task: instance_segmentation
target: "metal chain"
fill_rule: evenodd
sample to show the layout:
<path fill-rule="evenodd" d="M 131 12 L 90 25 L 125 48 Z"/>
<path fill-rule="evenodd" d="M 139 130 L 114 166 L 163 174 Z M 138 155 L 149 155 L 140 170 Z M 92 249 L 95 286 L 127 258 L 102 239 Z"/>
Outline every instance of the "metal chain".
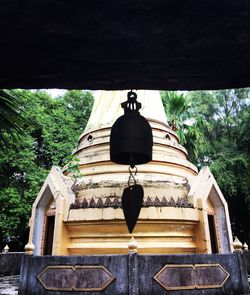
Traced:
<path fill-rule="evenodd" d="M 134 166 L 130 165 L 129 168 L 129 172 L 130 174 L 128 180 L 128 186 L 130 187 L 136 184 L 136 180 L 135 177 L 137 173 L 137 167 L 133 165 Z M 133 183 L 131 186 L 131 182 L 133 181 Z M 132 170 L 136 169 L 135 170 L 135 171 Z M 133 174 L 134 172 L 134 176 Z"/>

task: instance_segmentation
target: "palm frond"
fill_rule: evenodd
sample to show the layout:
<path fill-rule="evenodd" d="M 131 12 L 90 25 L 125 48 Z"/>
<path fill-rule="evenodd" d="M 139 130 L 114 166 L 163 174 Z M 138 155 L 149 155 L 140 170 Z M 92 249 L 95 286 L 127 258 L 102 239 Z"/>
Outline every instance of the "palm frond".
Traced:
<path fill-rule="evenodd" d="M 8 145 L 8 140 L 10 137 L 15 139 L 21 136 L 22 132 L 22 126 L 25 120 L 22 115 L 21 112 L 19 105 L 18 100 L 14 95 L 10 95 L 7 90 L 0 90 L 0 148 L 2 149 L 6 146 Z"/>

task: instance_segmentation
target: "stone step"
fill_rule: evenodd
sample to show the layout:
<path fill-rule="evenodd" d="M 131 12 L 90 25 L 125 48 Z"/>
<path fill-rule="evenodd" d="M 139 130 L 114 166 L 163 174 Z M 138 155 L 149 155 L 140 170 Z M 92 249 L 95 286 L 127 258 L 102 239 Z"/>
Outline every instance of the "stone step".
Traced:
<path fill-rule="evenodd" d="M 0 277 L 0 295 L 17 295 L 18 293 L 18 288 L 20 276 L 18 275 L 14 275 L 16 276 L 10 276 Z"/>

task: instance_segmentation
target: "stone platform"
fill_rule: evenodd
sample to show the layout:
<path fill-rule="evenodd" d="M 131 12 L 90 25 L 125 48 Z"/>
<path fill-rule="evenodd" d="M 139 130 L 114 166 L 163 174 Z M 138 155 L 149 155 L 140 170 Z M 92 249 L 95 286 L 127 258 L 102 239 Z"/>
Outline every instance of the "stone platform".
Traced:
<path fill-rule="evenodd" d="M 231 254 L 209 254 L 203 255 L 199 254 L 183 255 L 139 255 L 135 253 L 131 253 L 127 255 L 103 255 L 81 256 L 25 256 L 23 261 L 18 295 L 48 295 L 52 294 L 61 295 L 77 294 L 94 295 L 100 294 L 109 295 L 161 295 L 165 294 L 182 295 L 198 295 L 202 294 L 209 295 L 250 295 L 246 265 L 243 255 L 239 253 Z"/>

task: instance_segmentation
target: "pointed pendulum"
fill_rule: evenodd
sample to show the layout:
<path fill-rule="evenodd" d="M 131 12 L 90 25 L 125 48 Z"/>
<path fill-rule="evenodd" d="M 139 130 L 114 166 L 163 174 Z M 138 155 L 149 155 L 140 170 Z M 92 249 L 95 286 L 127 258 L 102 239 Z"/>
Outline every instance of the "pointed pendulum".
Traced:
<path fill-rule="evenodd" d="M 122 207 L 125 219 L 129 232 L 132 233 L 138 219 L 143 202 L 144 191 L 141 185 L 136 184 L 135 176 L 137 172 L 137 168 L 134 166 L 129 166 L 129 173 L 130 173 L 128 181 L 128 187 L 125 188 L 123 192 L 122 199 Z M 134 175 L 133 176 L 133 169 L 135 169 Z"/>

